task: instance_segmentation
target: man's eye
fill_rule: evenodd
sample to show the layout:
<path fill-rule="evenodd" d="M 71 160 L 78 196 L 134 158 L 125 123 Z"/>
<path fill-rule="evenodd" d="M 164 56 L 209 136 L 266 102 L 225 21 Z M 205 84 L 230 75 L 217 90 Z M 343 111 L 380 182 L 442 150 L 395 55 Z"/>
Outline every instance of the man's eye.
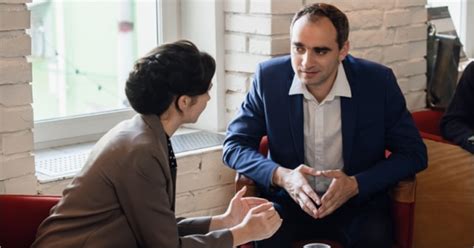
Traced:
<path fill-rule="evenodd" d="M 301 47 L 294 47 L 295 52 L 299 53 L 300 54 L 304 53 L 305 52 L 305 48 Z"/>
<path fill-rule="evenodd" d="M 326 50 L 317 50 L 314 52 L 318 55 L 324 55 L 328 53 L 328 51 Z"/>

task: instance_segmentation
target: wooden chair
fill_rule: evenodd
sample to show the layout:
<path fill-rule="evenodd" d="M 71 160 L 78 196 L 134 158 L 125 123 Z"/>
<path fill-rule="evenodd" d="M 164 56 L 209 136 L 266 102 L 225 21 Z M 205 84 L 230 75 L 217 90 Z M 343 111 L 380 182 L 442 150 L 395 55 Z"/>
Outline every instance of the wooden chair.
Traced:
<path fill-rule="evenodd" d="M 414 178 L 399 182 L 397 186 L 391 191 L 392 199 L 392 215 L 394 226 L 394 232 L 395 241 L 394 248 L 412 248 L 413 236 L 415 205 L 416 180 Z M 235 188 L 236 192 L 246 185 L 247 187 L 246 196 L 257 196 L 259 195 L 257 187 L 252 180 L 242 175 L 237 173 L 235 181 Z M 304 246 L 304 244 L 315 242 L 320 242 L 328 244 L 333 248 L 343 248 L 340 244 L 331 240 L 300 240 L 302 241 L 297 241 L 292 244 L 292 248 L 300 248 Z M 268 141 L 265 135 L 260 142 L 259 152 L 265 156 L 268 154 Z M 240 247 L 242 248 L 253 248 L 253 244 L 249 243 Z"/>

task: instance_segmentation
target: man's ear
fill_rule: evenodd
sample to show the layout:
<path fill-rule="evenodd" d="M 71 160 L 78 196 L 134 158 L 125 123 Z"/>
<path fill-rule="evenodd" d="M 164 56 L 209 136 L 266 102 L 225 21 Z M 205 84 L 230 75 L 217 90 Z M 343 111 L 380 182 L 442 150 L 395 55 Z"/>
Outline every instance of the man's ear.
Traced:
<path fill-rule="evenodd" d="M 339 55 L 339 61 L 342 62 L 348 54 L 349 53 L 350 45 L 349 41 L 346 41 L 341 49 L 340 48 Z"/>

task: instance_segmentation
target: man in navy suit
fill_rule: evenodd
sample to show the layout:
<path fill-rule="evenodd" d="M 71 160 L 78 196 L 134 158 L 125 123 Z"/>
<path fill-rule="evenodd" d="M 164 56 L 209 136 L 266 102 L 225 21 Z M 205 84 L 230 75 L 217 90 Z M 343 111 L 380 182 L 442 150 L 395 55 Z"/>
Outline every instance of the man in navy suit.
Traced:
<path fill-rule="evenodd" d="M 349 47 L 348 37 L 349 27 L 347 16 L 334 6 L 326 4 L 314 4 L 301 9 L 294 17 L 291 26 L 291 55 L 272 59 L 258 65 L 251 90 L 247 95 L 238 114 L 228 127 L 228 135 L 224 143 L 224 162 L 232 168 L 254 180 L 266 198 L 272 200 L 284 221 L 279 231 L 271 238 L 258 243 L 258 247 L 289 247 L 292 240 L 314 238 L 336 239 L 346 247 L 391 247 L 393 242 L 388 190 L 400 180 L 414 175 L 425 168 L 427 163 L 426 149 L 414 124 L 392 70 L 384 66 L 348 55 Z M 269 142 L 269 156 L 265 157 L 258 153 L 259 140 L 266 134 Z M 385 159 L 385 150 L 389 150 L 392 154 Z"/>

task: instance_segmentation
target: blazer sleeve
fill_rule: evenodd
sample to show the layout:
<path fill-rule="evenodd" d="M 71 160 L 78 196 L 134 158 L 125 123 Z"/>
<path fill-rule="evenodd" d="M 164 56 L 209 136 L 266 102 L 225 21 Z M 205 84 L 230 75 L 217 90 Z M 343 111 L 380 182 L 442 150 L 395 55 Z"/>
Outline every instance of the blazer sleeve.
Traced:
<path fill-rule="evenodd" d="M 391 155 L 386 159 L 382 159 L 368 169 L 356 175 L 359 186 L 359 201 L 367 200 L 372 195 L 385 190 L 389 187 L 394 185 L 401 180 L 414 175 L 427 167 L 427 154 L 426 147 L 421 138 L 409 111 L 407 110 L 405 100 L 392 71 L 387 68 L 384 80 L 386 84 L 385 90 L 384 115 L 384 133 L 385 149 L 390 151 Z"/>
<path fill-rule="evenodd" d="M 187 225 L 187 221 L 177 225 L 175 215 L 172 209 L 170 199 L 167 192 L 167 180 L 172 180 L 166 177 L 162 166 L 157 159 L 147 152 L 139 150 L 129 156 L 129 160 L 122 163 L 122 172 L 114 185 L 117 193 L 118 199 L 123 209 L 124 213 L 140 247 L 169 247 L 196 248 L 207 247 L 211 248 L 226 247 L 232 247 L 233 239 L 231 232 L 227 229 L 210 232 L 206 234 L 194 234 L 188 233 L 184 236 L 179 236 L 178 225 L 180 225 L 182 230 Z M 196 222 L 188 225 L 191 226 L 198 226 L 200 230 L 209 228 L 209 219 L 201 219 Z"/>
<path fill-rule="evenodd" d="M 445 114 L 442 119 L 440 125 L 441 133 L 444 138 L 457 144 L 472 153 L 474 153 L 474 146 L 468 142 L 468 138 L 474 135 L 474 62 L 471 62 L 465 70 L 458 84 L 454 95 Z"/>
<path fill-rule="evenodd" d="M 258 152 L 258 148 L 261 138 L 266 135 L 265 112 L 264 102 L 262 98 L 261 66 L 259 65 L 256 71 L 251 88 L 245 98 L 235 119 L 231 121 L 228 127 L 223 149 L 223 159 L 224 163 L 236 171 L 249 177 L 259 186 L 269 190 L 272 184 L 273 171 L 279 166 L 273 161 L 265 157 Z"/>

